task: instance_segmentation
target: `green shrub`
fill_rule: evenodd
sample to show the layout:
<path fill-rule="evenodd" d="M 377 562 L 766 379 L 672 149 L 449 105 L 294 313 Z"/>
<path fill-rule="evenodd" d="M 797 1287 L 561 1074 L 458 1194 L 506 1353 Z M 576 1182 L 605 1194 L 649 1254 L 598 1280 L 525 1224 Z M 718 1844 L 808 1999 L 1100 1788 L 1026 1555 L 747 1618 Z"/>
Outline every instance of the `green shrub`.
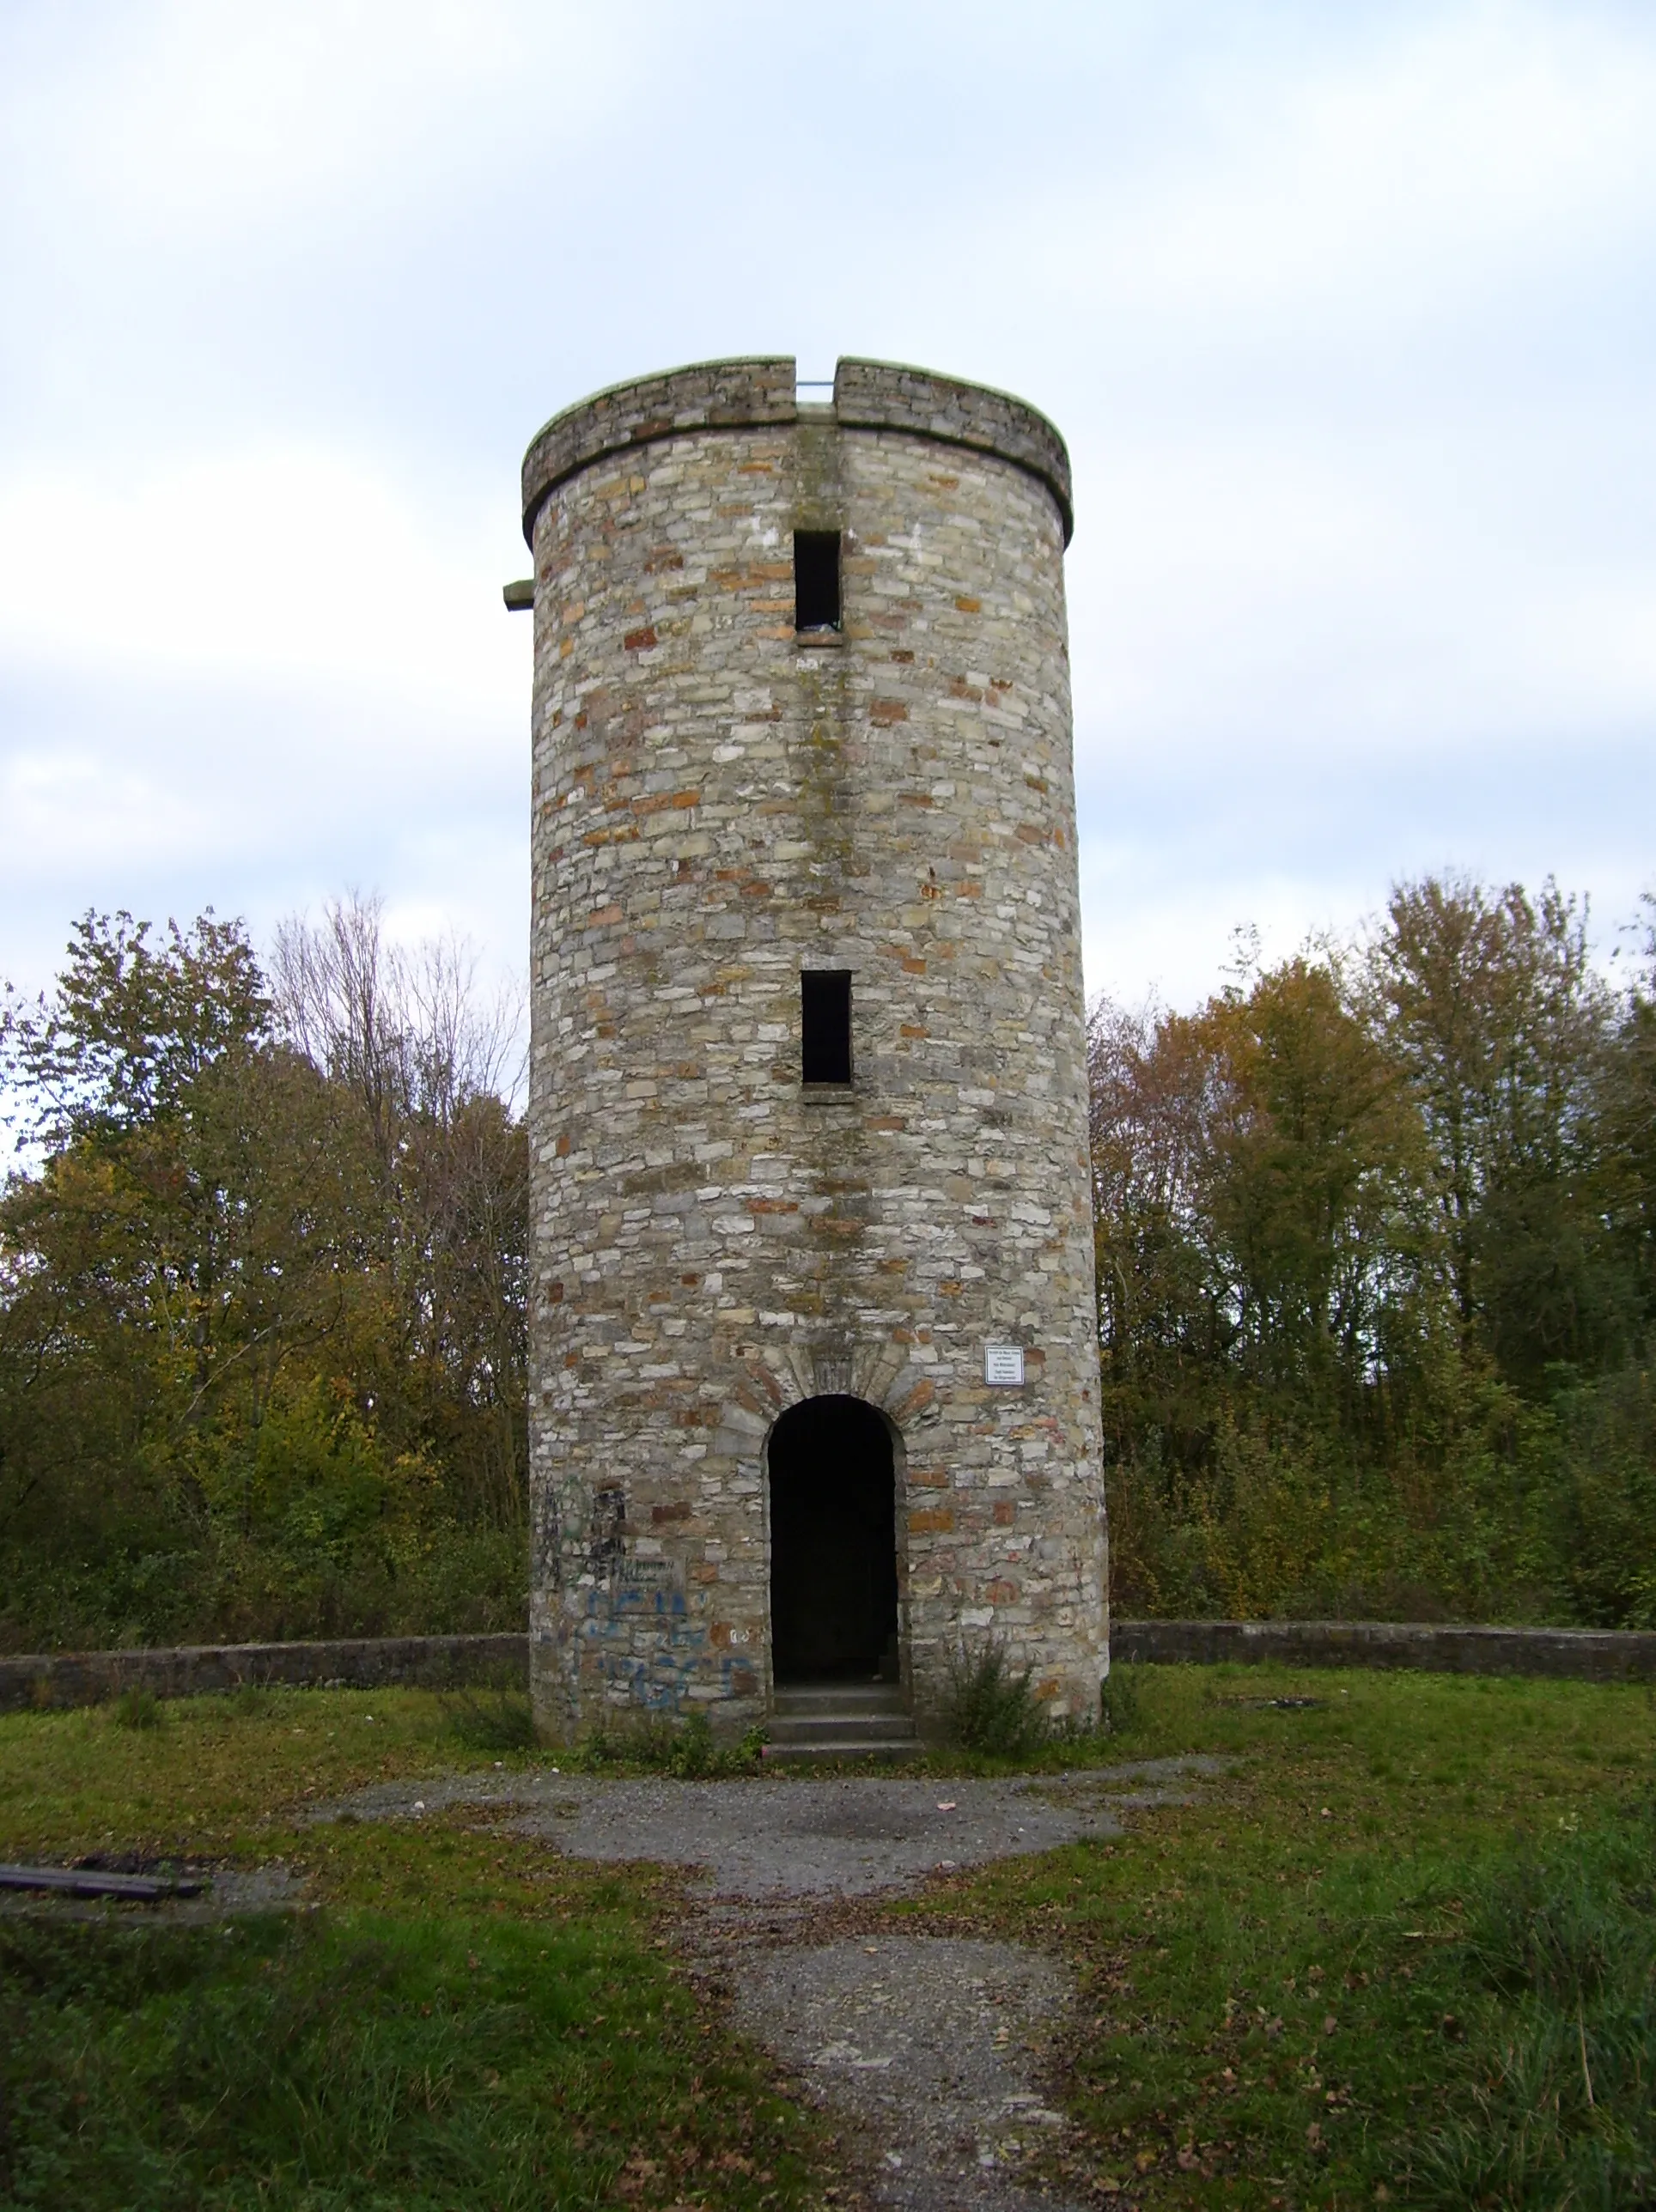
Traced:
<path fill-rule="evenodd" d="M 764 1738 L 762 1728 L 752 1728 L 736 1743 L 721 1743 L 715 1735 L 706 1713 L 697 1711 L 680 1722 L 661 1716 L 632 1717 L 601 1724 L 588 1735 L 565 1763 L 595 1771 L 619 1769 L 662 1773 L 682 1778 L 719 1778 L 752 1773 L 758 1770 Z"/>
<path fill-rule="evenodd" d="M 1384 1453 L 1361 1439 L 1318 1431 L 1315 1406 L 1246 1399 L 1226 1409 L 1192 1465 L 1169 1454 L 1157 1429 L 1123 1443 L 1107 1471 L 1113 1608 L 1121 1617 L 1344 1618 L 1576 1622 L 1629 1627 L 1656 1622 L 1656 1395 L 1644 1375 L 1631 1371 L 1580 1384 L 1567 1375 L 1548 1404 L 1531 1402 L 1489 1373 L 1470 1370 L 1446 1382 L 1433 1422 L 1389 1440 Z"/>
<path fill-rule="evenodd" d="M 1648 1630 L 1656 1626 L 1656 1386 L 1647 1370 L 1629 1370 L 1566 1394 L 1558 1404 L 1568 1492 L 1568 1579 L 1578 1617 L 1594 1626 Z"/>
<path fill-rule="evenodd" d="M 1032 1687 L 1032 1668 L 1014 1669 L 1003 1646 L 992 1637 L 969 1649 L 963 1647 L 950 1656 L 950 1687 L 944 1709 L 944 1724 L 949 1740 L 962 1749 L 996 1758 L 1020 1759 L 1032 1755 L 1050 1738 L 1050 1725 Z"/>
<path fill-rule="evenodd" d="M 1130 1670 L 1114 1665 L 1100 1686 L 1100 1724 L 1103 1734 L 1119 1736 L 1134 1734 L 1144 1723 L 1138 1681 Z"/>
<path fill-rule="evenodd" d="M 162 1705 L 153 1692 L 141 1687 L 132 1687 L 120 1693 L 115 1701 L 114 1716 L 117 1725 L 128 1729 L 149 1729 L 161 1726 L 164 1717 Z"/>

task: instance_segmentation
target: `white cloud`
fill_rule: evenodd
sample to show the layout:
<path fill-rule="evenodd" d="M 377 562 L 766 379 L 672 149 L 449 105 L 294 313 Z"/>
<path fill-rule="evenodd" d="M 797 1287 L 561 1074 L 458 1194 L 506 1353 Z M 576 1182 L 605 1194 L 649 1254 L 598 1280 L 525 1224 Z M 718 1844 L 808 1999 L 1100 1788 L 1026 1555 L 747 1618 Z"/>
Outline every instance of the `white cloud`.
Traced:
<path fill-rule="evenodd" d="M 84 903 L 278 911 L 352 882 L 381 889 L 417 934 L 447 915 L 518 965 L 527 896 L 527 625 L 499 611 L 498 585 L 524 568 L 513 505 L 516 459 L 540 420 L 598 383 L 699 356 L 788 347 L 817 374 L 843 349 L 906 357 L 1026 392 L 1071 437 L 1079 499 L 1070 584 L 1090 978 L 1189 998 L 1211 986 L 1233 923 L 1255 919 L 1272 951 L 1378 903 L 1391 874 L 1445 861 L 1590 885 L 1607 924 L 1653 872 L 1656 708 L 1656 18 L 1612 0 L 1391 0 L 1329 9 L 1311 0 L 1104 0 L 1089 7 L 847 3 L 831 23 L 734 0 L 690 11 L 655 0 L 604 12 L 534 0 L 301 0 L 261 14 L 183 0 L 59 8 L 18 0 L 0 28 L 0 789 L 11 863 L 0 877 L 0 971 L 34 973 Z"/>
<path fill-rule="evenodd" d="M 1586 12 L 1490 4 L 1440 10 L 1383 36 L 1372 15 L 1341 47 L 1314 49 L 1293 70 L 1274 52 L 1267 65 L 1209 70 L 1194 57 L 1187 135 L 1129 190 L 1114 175 L 1082 191 L 1039 264 L 1054 293 L 1119 313 L 1222 329 L 1243 315 L 1280 319 L 1306 311 L 1390 337 L 1423 312 L 1485 312 L 1492 290 L 1580 255 L 1584 237 L 1649 232 L 1656 197 L 1656 56 L 1646 34 Z"/>
<path fill-rule="evenodd" d="M 521 682 L 503 636 L 494 548 L 499 538 L 499 504 L 420 503 L 374 470 L 371 458 L 295 446 L 146 455 L 143 472 L 120 482 L 70 468 L 0 479 L 0 651 L 23 665 L 54 664 L 83 672 L 104 664 L 147 676 L 235 677 L 250 684 L 343 686 L 389 706 L 410 697 L 510 710 Z"/>
<path fill-rule="evenodd" d="M 81 9 L 31 42 L 36 68 L 14 81 L 9 132 L 36 178 L 49 177 L 125 235 L 198 245 L 277 222 L 341 222 L 399 198 L 425 198 L 444 173 L 498 160 L 488 126 L 490 113 L 525 97 L 555 52 L 560 70 L 590 77 L 615 47 L 614 25 L 580 7 L 513 7 L 495 0 L 288 0 L 277 8 L 228 8 L 213 0 L 161 0 L 161 4 Z M 568 126 L 579 137 L 581 111 L 572 105 Z"/>

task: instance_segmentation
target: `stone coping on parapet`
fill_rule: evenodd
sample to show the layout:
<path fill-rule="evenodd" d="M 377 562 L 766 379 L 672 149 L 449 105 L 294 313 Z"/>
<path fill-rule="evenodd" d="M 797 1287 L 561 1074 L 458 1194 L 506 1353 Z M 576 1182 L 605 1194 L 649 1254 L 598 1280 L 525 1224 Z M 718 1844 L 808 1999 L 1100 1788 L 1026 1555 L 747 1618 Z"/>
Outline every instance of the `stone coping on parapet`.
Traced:
<path fill-rule="evenodd" d="M 205 1646 L 0 1656 L 0 1712 L 91 1705 L 137 1688 L 167 1698 L 222 1692 L 248 1686 L 372 1687 L 528 1682 L 528 1638 L 524 1632 Z M 1111 1625 L 1111 1658 L 1119 1664 L 1262 1662 L 1564 1678 L 1611 1682 L 1656 1682 L 1656 1632 L 1371 1622 L 1117 1621 Z"/>
<path fill-rule="evenodd" d="M 533 547 L 536 516 L 552 490 L 594 463 L 633 448 L 703 431 L 761 428 L 832 416 L 841 428 L 893 431 L 995 456 L 1030 473 L 1046 486 L 1058 510 L 1066 546 L 1073 532 L 1073 487 L 1068 454 L 1061 434 L 1045 416 L 1011 394 L 901 364 L 843 356 L 837 365 L 831 406 L 799 406 L 795 362 L 792 356 L 764 356 L 697 363 L 606 388 L 557 415 L 539 431 L 525 454 L 521 482 L 524 535 Z"/>

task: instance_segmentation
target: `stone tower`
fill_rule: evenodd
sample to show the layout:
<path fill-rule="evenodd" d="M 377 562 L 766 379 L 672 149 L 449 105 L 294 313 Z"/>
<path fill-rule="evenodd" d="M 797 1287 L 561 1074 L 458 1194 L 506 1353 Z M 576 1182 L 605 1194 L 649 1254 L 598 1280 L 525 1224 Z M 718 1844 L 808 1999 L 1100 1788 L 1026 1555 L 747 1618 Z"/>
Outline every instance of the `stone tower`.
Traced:
<path fill-rule="evenodd" d="M 531 1622 L 537 1712 L 563 1736 L 619 1709 L 707 1712 L 721 1729 L 763 1720 L 777 1680 L 881 1676 L 904 1684 L 922 1727 L 936 1717 L 955 1656 L 993 1638 L 1061 1716 L 1096 1714 L 1107 1626 L 1063 552 L 1072 524 L 1068 454 L 1050 423 L 1013 398 L 909 368 L 846 358 L 822 404 L 800 398 L 791 358 L 705 363 L 612 389 L 557 416 L 529 447 L 522 473 L 524 529 L 534 555 L 531 1426 L 535 1537 Z"/>

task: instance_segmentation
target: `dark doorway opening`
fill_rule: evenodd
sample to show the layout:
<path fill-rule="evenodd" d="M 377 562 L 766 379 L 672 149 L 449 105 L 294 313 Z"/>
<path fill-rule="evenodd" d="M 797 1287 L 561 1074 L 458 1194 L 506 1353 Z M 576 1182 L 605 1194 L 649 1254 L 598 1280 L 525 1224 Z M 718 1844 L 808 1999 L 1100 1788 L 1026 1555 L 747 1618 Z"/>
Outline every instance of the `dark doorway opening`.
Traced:
<path fill-rule="evenodd" d="M 898 1595 L 893 1452 L 887 1425 L 871 1406 L 854 1396 L 830 1395 L 807 1400 L 779 1417 L 770 1441 L 773 1668 L 776 1681 L 898 1679 Z"/>

